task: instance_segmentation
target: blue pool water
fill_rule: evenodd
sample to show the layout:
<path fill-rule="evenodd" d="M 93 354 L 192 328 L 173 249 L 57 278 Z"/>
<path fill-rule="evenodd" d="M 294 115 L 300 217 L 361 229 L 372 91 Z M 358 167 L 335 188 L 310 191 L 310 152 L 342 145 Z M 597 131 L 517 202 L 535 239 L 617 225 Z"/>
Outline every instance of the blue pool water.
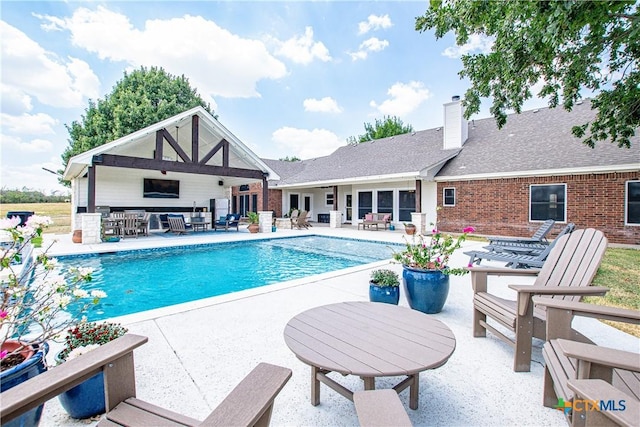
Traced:
<path fill-rule="evenodd" d="M 159 249 L 62 257 L 58 258 L 62 267 L 90 267 L 94 269 L 93 278 L 84 289 L 103 289 L 109 296 L 101 302 L 97 310 L 92 310 L 88 315 L 89 320 L 99 320 L 201 299 L 355 266 L 391 258 L 392 248 L 397 250 L 398 246 L 386 243 L 316 236 L 270 239 L 245 242 L 222 243 Z"/>

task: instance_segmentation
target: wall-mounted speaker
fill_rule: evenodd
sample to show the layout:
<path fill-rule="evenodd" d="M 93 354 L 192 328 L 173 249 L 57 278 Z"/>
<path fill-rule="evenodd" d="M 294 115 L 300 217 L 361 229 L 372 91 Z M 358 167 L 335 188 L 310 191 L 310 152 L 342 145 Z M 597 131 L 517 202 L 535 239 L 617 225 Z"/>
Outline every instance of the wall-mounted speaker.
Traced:
<path fill-rule="evenodd" d="M 218 181 L 219 186 L 223 186 L 224 184 L 225 183 L 221 180 Z"/>

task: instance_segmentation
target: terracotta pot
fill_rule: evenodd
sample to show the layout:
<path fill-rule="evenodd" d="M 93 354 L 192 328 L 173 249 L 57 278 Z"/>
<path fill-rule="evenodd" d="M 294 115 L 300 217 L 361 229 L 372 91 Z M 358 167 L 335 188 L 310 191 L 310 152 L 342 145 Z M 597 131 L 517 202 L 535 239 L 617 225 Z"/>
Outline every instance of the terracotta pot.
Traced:
<path fill-rule="evenodd" d="M 259 229 L 259 224 L 249 224 L 248 229 L 250 233 L 258 233 Z"/>
<path fill-rule="evenodd" d="M 416 226 L 412 224 L 408 224 L 410 225 L 405 225 L 405 233 L 409 235 L 414 235 L 416 232 Z"/>
<path fill-rule="evenodd" d="M 72 238 L 72 242 L 75 243 L 82 243 L 82 230 L 74 230 L 73 233 Z"/>

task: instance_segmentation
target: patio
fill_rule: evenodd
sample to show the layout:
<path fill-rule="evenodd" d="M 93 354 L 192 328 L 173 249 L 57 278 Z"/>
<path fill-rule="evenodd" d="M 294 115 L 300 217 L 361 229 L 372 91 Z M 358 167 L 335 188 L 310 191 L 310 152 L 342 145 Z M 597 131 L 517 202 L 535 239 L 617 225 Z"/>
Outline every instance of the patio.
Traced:
<path fill-rule="evenodd" d="M 368 301 L 368 282 L 370 271 L 388 263 L 381 262 L 359 267 L 221 296 L 149 312 L 118 318 L 131 332 L 149 337 L 149 343 L 135 351 L 138 397 L 195 418 L 204 418 L 255 365 L 262 361 L 289 367 L 294 375 L 276 399 L 272 421 L 273 426 L 345 426 L 358 424 L 353 403 L 322 385 L 322 401 L 316 408 L 309 403 L 310 368 L 297 359 L 284 343 L 283 330 L 288 320 L 302 311 L 321 305 L 345 301 Z M 408 391 L 401 392 L 400 397 L 414 425 L 482 425 L 486 426 L 525 425 L 566 425 L 562 412 L 542 407 L 542 359 L 540 351 L 541 341 L 535 344 L 531 373 L 512 372 L 513 354 L 511 348 L 490 334 L 484 339 L 471 337 L 471 284 L 468 276 L 451 277 L 451 288 L 447 304 L 442 312 L 433 316 L 448 325 L 455 335 L 458 346 L 445 366 L 420 374 L 419 409 L 408 410 Z M 184 236 L 170 236 L 153 233 L 148 237 L 98 245 L 73 245 L 69 236 L 60 236 L 50 253 L 54 255 L 64 254 L 262 238 L 270 235 L 241 233 L 194 233 Z M 402 242 L 404 234 L 396 231 L 361 231 L 351 228 L 333 229 L 315 225 L 311 230 L 279 230 L 275 235 L 319 234 L 396 242 Z M 637 351 L 639 340 L 593 320 L 576 326 L 596 342 Z M 70 419 L 54 398 L 45 405 L 42 426 L 85 426 L 88 422 Z M 468 241 L 456 255 L 451 265 L 465 265 L 468 259 L 461 251 L 480 248 L 484 243 Z M 362 389 L 361 379 L 338 376 L 334 379 L 353 389 Z M 378 388 L 389 387 L 397 382 L 396 377 L 377 380 Z M 391 264 L 391 268 L 401 273 L 401 265 Z M 405 298 L 401 296 L 400 304 L 407 306 Z M 508 283 L 528 283 L 511 279 Z M 52 345 L 51 359 L 57 348 Z"/>

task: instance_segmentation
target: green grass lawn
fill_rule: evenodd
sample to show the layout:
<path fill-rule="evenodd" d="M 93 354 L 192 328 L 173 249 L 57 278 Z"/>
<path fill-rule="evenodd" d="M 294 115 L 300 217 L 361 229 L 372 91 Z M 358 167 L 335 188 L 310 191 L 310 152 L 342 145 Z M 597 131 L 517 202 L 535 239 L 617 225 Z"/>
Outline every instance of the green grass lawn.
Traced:
<path fill-rule="evenodd" d="M 71 203 L 25 203 L 23 204 L 0 204 L 0 217 L 6 217 L 6 213 L 9 211 L 32 211 L 36 214 L 51 217 L 53 224 L 43 231 L 46 233 L 53 233 L 58 234 L 71 232 Z"/>

